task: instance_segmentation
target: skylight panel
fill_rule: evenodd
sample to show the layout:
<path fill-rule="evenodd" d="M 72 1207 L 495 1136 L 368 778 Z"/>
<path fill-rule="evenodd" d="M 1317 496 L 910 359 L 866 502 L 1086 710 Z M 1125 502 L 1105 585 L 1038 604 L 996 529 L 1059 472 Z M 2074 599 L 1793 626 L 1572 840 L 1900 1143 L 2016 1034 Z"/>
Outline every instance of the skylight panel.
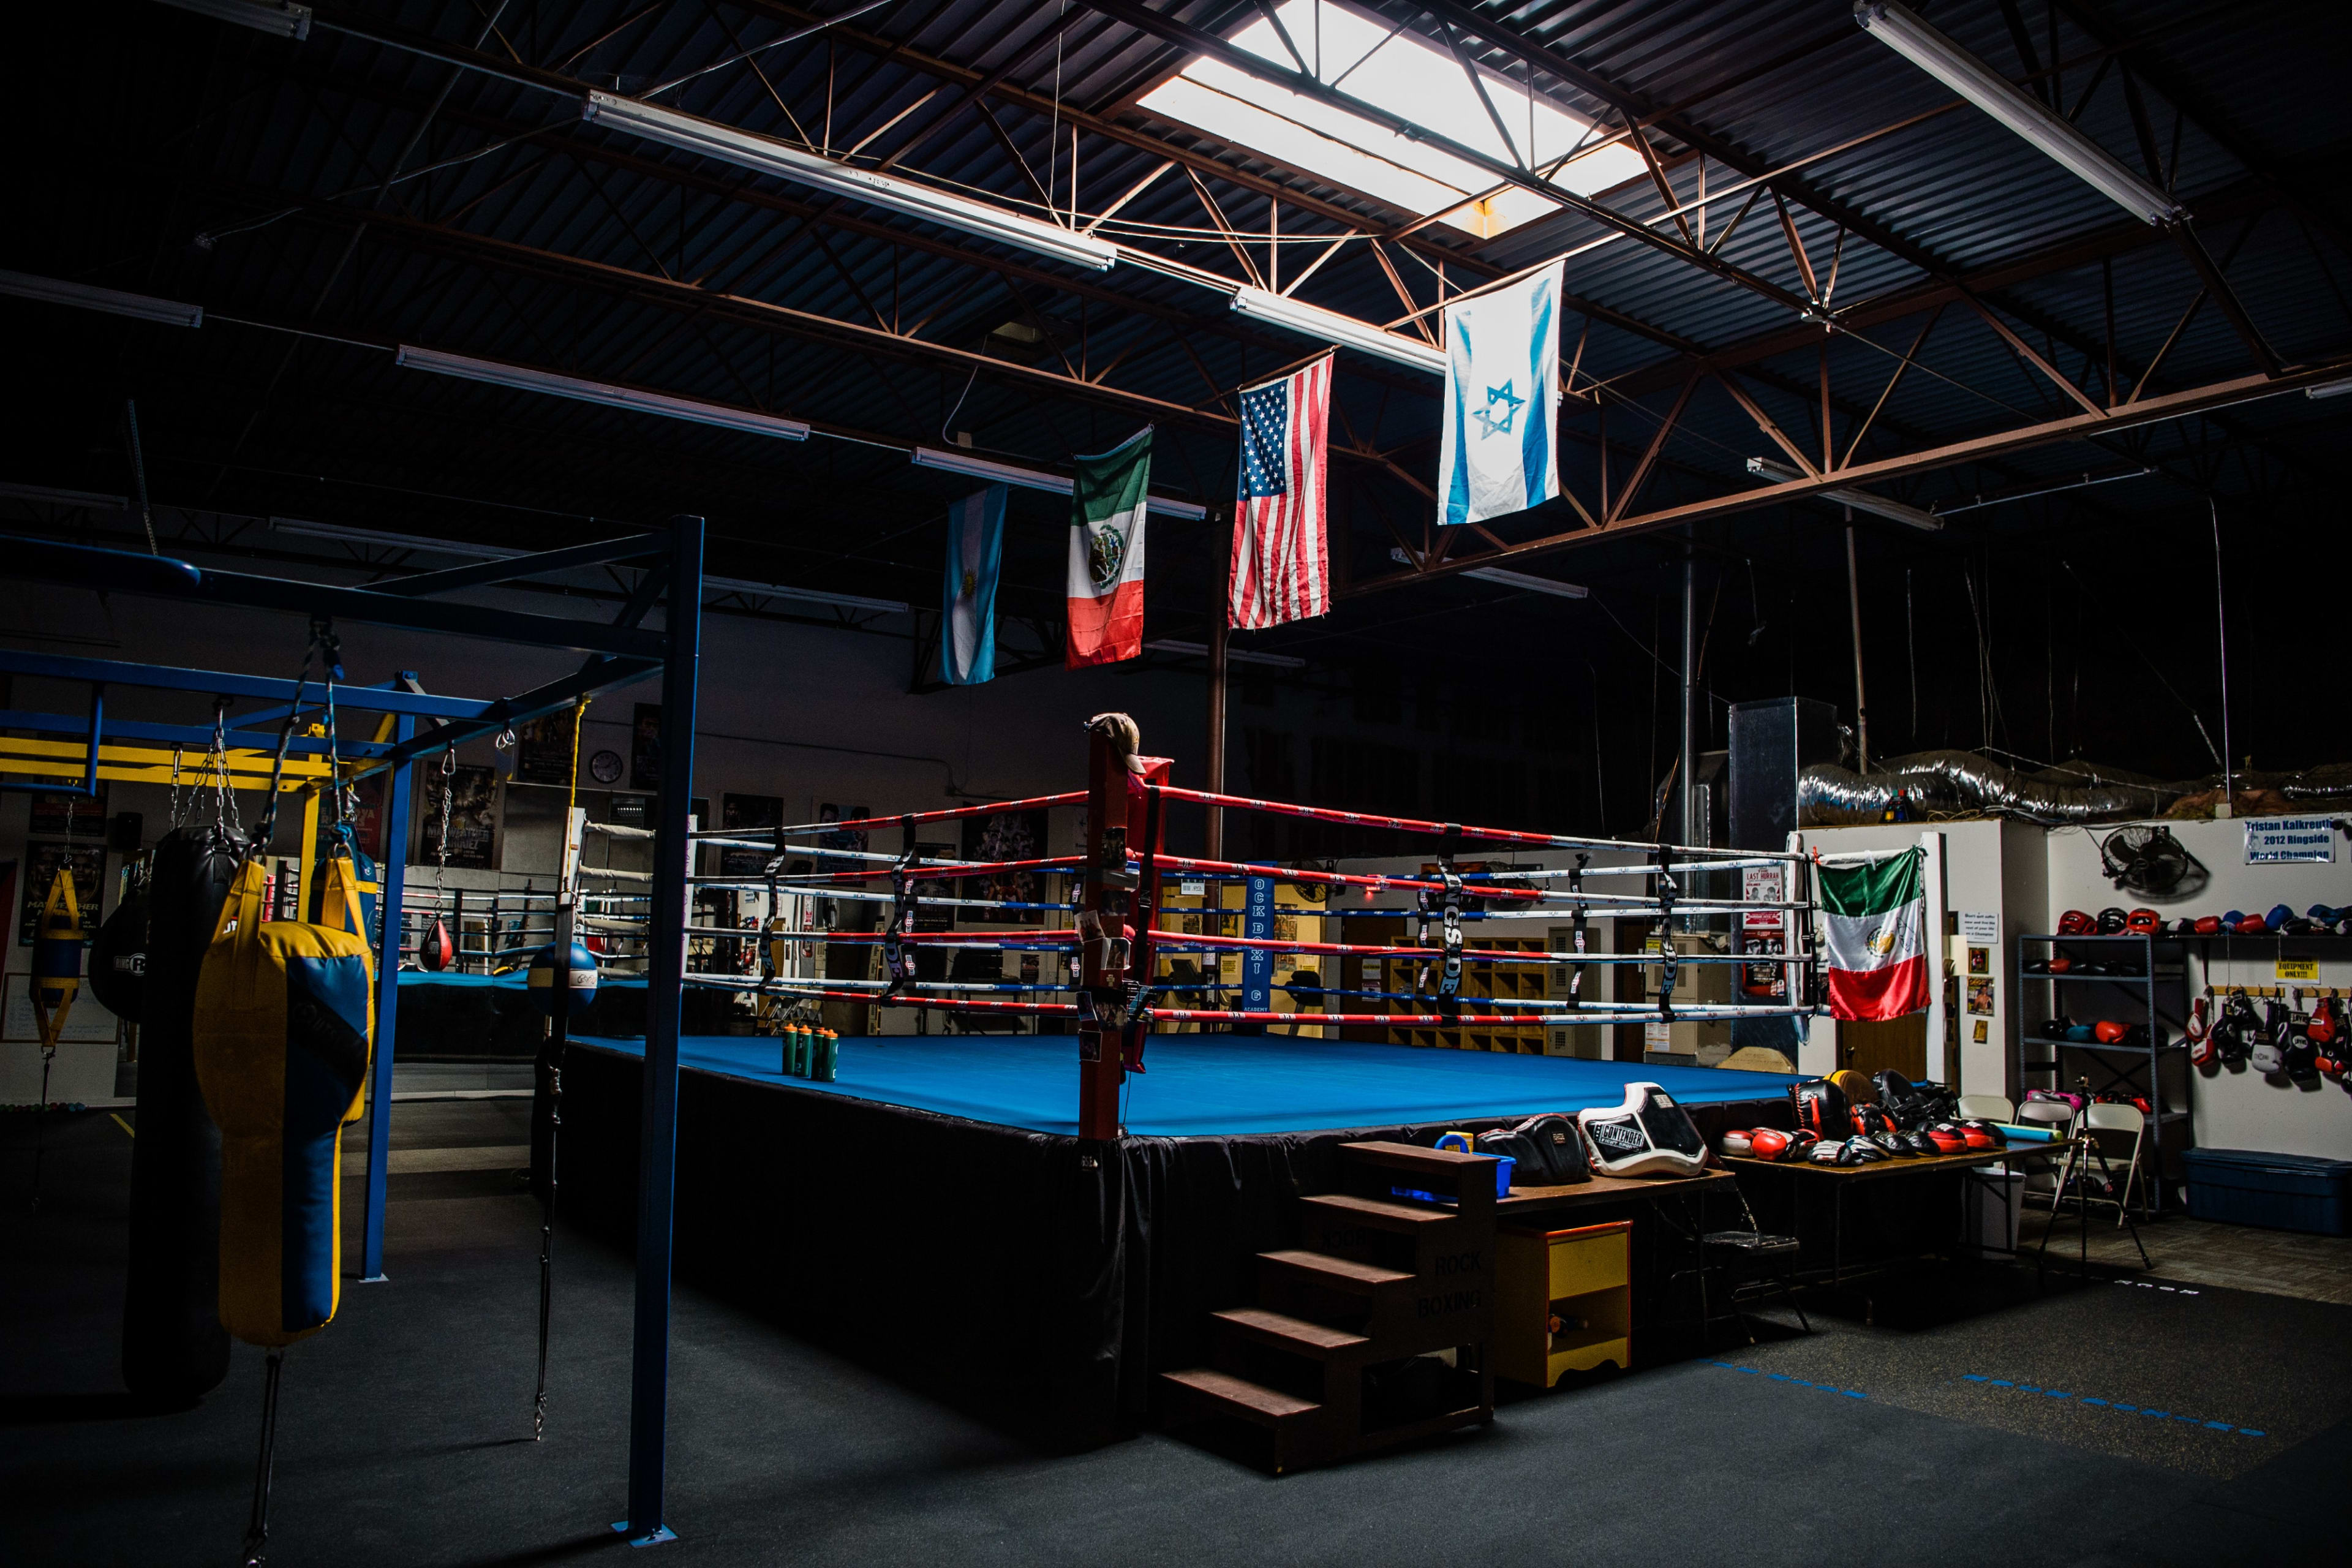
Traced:
<path fill-rule="evenodd" d="M 1140 99 L 1140 107 L 1420 215 L 1443 213 L 1448 225 L 1486 238 L 1556 210 L 1558 203 L 1514 185 L 1474 201 L 1502 182 L 1465 160 L 1389 131 L 1352 112 L 1296 94 L 1207 58 L 1194 58 L 1181 73 Z M 1590 124 L 1492 72 L 1481 71 L 1493 117 L 1451 53 L 1334 0 L 1285 0 L 1275 11 L 1317 79 L 1453 141 L 1506 163 L 1527 157 L 1538 168 L 1572 152 L 1593 133 Z M 1633 150 L 1617 143 L 1578 157 L 1550 176 L 1564 188 L 1585 195 L 1634 177 L 1643 168 Z M 1231 37 L 1234 46 L 1287 68 L 1298 64 L 1272 23 L 1262 16 Z"/>

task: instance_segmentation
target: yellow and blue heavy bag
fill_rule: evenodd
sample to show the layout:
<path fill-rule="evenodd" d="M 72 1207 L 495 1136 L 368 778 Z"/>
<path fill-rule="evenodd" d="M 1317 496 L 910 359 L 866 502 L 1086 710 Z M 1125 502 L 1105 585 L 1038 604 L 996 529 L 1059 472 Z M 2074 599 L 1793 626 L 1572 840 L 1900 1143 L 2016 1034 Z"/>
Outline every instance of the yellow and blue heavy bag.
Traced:
<path fill-rule="evenodd" d="M 372 1047 L 373 971 L 365 940 L 352 930 L 291 921 L 263 922 L 266 871 L 257 858 L 239 868 L 198 976 L 194 1051 L 198 1081 L 224 1141 L 220 1229 L 220 1321 L 234 1336 L 256 1345 L 282 1346 L 306 1337 L 331 1321 L 340 1298 L 340 1129 L 360 1114 Z M 341 880 L 337 910 L 354 928 L 360 924 L 351 884 Z"/>
<path fill-rule="evenodd" d="M 55 1052 L 81 985 L 85 937 L 70 865 L 59 868 L 46 900 L 34 944 L 32 996 L 41 1044 L 46 1051 Z"/>

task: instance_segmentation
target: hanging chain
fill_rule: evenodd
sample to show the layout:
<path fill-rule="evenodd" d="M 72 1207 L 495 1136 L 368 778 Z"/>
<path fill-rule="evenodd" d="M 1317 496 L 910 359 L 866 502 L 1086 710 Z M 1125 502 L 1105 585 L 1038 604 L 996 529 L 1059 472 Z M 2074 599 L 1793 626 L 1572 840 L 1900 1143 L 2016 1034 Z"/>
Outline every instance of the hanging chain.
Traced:
<path fill-rule="evenodd" d="M 214 735 L 207 761 L 213 774 L 215 795 L 215 829 L 224 837 L 233 837 L 236 811 L 229 773 L 226 731 L 226 715 L 230 700 L 227 697 L 215 697 Z"/>
<path fill-rule="evenodd" d="M 248 856 L 266 856 L 273 847 L 285 763 L 300 710 L 314 657 L 319 653 L 325 622 L 314 618 L 297 678 L 294 692 L 280 729 L 266 804 L 252 843 L 248 847 Z"/>
<path fill-rule="evenodd" d="M 331 808 L 335 828 L 339 829 L 357 816 L 357 792 L 346 777 L 340 760 L 334 685 L 345 678 L 339 637 L 333 632 L 331 621 L 321 618 L 313 622 L 313 639 L 323 654 L 325 697 L 325 724 Z"/>
<path fill-rule="evenodd" d="M 448 850 L 449 824 L 454 800 L 453 783 L 455 761 L 454 746 L 442 753 L 441 769 L 442 779 L 435 885 L 437 907 L 442 900 Z"/>
<path fill-rule="evenodd" d="M 176 829 L 180 825 L 180 748 L 174 745 L 172 749 L 172 826 Z"/>

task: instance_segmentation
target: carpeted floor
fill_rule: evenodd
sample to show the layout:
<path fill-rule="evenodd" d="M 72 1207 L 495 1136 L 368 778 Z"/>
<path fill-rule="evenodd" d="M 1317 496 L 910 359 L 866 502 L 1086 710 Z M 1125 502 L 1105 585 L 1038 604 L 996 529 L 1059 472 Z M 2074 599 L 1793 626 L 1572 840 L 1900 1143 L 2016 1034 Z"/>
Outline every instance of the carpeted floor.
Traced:
<path fill-rule="evenodd" d="M 2204 1287 L 2193 1295 L 2060 1277 L 2037 1295 L 2027 1272 L 2001 1270 L 1874 1286 L 1813 1303 L 1814 1333 L 1717 1353 L 1572 1393 L 1512 1398 L 1491 1427 L 1365 1463 L 1275 1480 L 1155 1434 L 1077 1457 L 1039 1456 L 974 1418 L 776 1331 L 753 1310 L 680 1291 L 673 1364 L 670 1521 L 682 1536 L 650 1560 L 685 1563 L 2295 1563 L 2341 1561 L 2352 1308 Z M 549 1438 L 530 1443 L 537 1212 L 502 1167 L 518 1137 L 510 1102 L 460 1102 L 396 1118 L 388 1284 L 348 1287 L 339 1322 L 288 1356 L 271 1558 L 274 1564 L 533 1564 L 635 1558 L 605 1527 L 622 1510 L 630 1301 L 626 1262 L 567 1235 L 562 1241 Z M 10 1500 L 0 1559 L 11 1563 L 215 1564 L 234 1560 L 248 1499 L 261 1358 L 241 1347 L 228 1384 L 193 1411 L 150 1416 L 125 1409 L 113 1376 L 128 1136 L 104 1113 L 50 1122 L 40 1209 L 28 1212 L 28 1118 L 0 1123 L 0 1468 Z"/>
<path fill-rule="evenodd" d="M 2322 1236 L 2205 1222 L 2169 1214 L 2160 1221 L 2137 1227 L 2153 1271 L 2168 1280 L 2191 1285 L 2211 1285 L 2352 1306 L 2352 1237 Z M 2137 1270 L 2141 1260 L 2129 1231 L 2115 1226 L 2112 1210 L 2094 1210 L 2085 1249 L 2078 1235 L 2076 1215 L 2071 1211 L 2060 1218 L 2051 1244 L 2052 1254 L 2088 1252 L 2091 1262 Z M 2020 1228 L 2028 1246 L 2038 1240 L 2047 1221 L 2042 1211 L 2028 1210 Z"/>

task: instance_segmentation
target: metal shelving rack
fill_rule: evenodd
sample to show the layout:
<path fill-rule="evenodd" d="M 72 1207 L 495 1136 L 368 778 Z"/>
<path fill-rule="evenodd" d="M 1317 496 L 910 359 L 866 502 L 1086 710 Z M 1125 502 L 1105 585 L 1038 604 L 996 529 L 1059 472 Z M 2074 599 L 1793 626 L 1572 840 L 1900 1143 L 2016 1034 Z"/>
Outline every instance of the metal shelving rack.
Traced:
<path fill-rule="evenodd" d="M 2159 1216 L 2165 1209 L 2166 1158 L 2186 1149 L 2191 1113 L 2186 1104 L 2187 961 L 2184 939 L 2125 932 L 2114 935 L 2021 934 L 2017 938 L 2016 970 L 2021 985 L 2046 984 L 2049 1005 L 2040 1010 L 2025 1009 L 2021 994 L 2013 1061 L 2020 1095 L 2029 1088 L 2065 1089 L 2065 1052 L 2081 1052 L 2079 1067 L 2098 1068 L 2105 1080 L 2092 1085 L 2093 1092 L 2139 1092 L 2154 1109 L 2148 1119 L 2149 1147 L 2143 1166 L 2153 1174 L 2143 1188 L 2148 1215 Z M 2137 1017 L 2116 1016 L 2118 1022 L 2147 1025 L 2149 1042 L 2146 1047 L 2048 1038 L 2029 1032 L 2028 1020 L 2072 1011 L 2059 1005 L 2073 985 L 2109 985 L 2137 1008 Z M 2032 955 L 2053 956 L 2063 952 L 2078 963 L 2100 963 L 2109 973 L 2032 973 L 2025 967 Z M 2178 1109 L 2167 1104 L 2164 1063 L 2176 1056 L 2182 1063 L 2183 1102 Z M 2176 1005 L 2168 1013 L 2159 1004 L 2159 988 L 2168 988 Z M 2137 958 L 2137 973 L 2113 973 L 2114 966 Z M 2033 1047 L 2048 1050 L 2047 1058 L 2028 1056 Z"/>

